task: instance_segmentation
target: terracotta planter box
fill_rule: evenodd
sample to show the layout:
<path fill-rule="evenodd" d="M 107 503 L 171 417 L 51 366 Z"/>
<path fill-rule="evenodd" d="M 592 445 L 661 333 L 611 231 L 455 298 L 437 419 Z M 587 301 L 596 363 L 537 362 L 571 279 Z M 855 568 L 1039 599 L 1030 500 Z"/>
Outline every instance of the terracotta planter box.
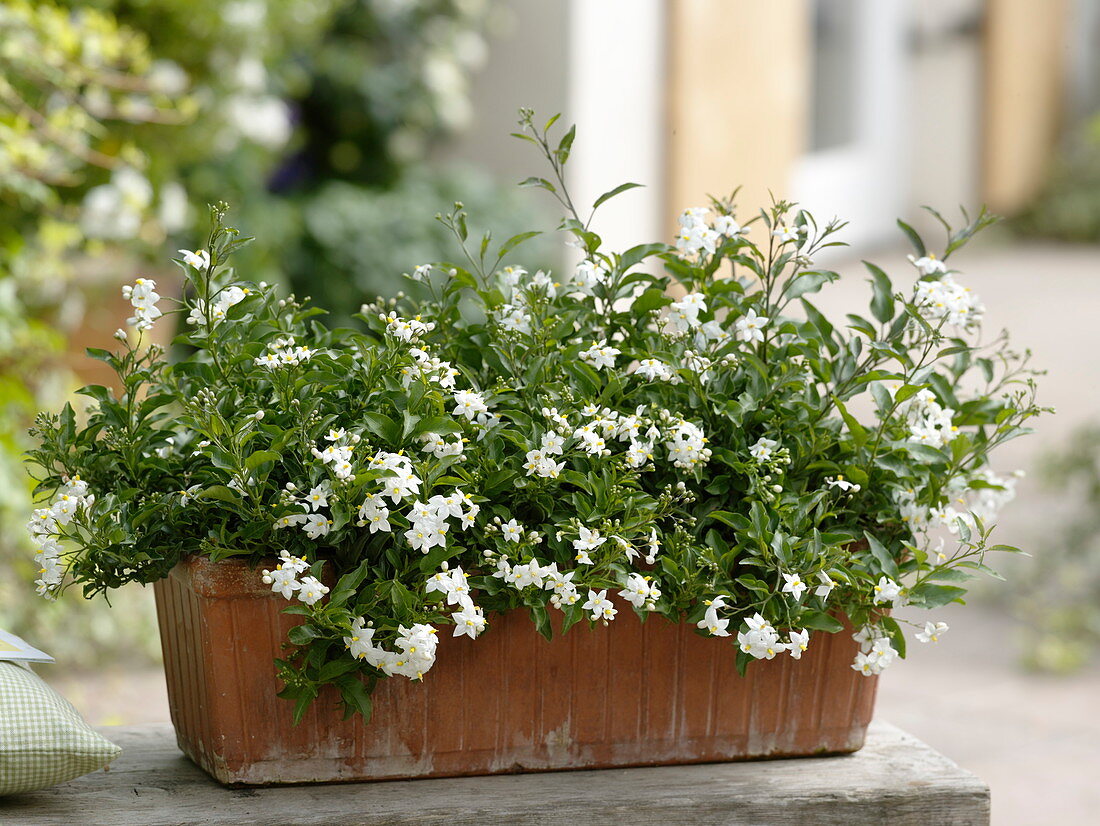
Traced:
<path fill-rule="evenodd" d="M 446 637 L 440 640 L 437 662 L 422 684 L 399 678 L 380 680 L 374 695 L 374 720 L 342 720 L 336 692 L 320 696 L 297 727 L 291 724 L 292 703 L 275 697 L 278 685 L 272 661 L 297 618 L 279 613 L 288 601 L 273 594 L 243 562 L 186 560 L 155 587 L 172 719 L 182 751 L 223 784 L 245 785 L 475 775 L 512 772 L 708 762 L 852 752 L 861 747 L 872 714 L 876 681 L 849 668 L 857 649 L 849 634 L 817 634 L 800 663 L 785 656 L 751 665 L 745 678 L 738 677 L 730 642 L 700 637 L 688 627 L 654 617 L 642 625 L 625 605 L 611 625 L 590 630 L 580 627 L 547 643 L 523 611 L 490 618 L 491 629 L 479 640 Z"/>

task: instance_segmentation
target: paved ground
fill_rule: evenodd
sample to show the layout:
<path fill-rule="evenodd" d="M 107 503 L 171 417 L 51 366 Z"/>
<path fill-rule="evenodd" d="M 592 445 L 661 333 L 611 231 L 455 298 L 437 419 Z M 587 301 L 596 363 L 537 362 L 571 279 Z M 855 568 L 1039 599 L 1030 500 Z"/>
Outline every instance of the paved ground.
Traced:
<path fill-rule="evenodd" d="M 881 681 L 879 715 L 916 735 L 989 782 L 993 791 L 993 823 L 997 826 L 1044 824 L 1071 826 L 1100 823 L 1100 784 L 1095 781 L 1100 762 L 1100 668 L 1067 678 L 1021 674 L 1012 623 L 993 608 L 979 606 L 938 612 L 953 628 L 936 647 L 915 645 L 909 660 L 894 667 Z M 1064 442 L 1076 425 L 1100 416 L 1100 384 L 1095 371 L 1100 311 L 1100 248 L 1032 245 L 1017 247 L 990 247 L 967 254 L 957 264 L 968 273 L 961 278 L 986 301 L 988 328 L 1010 327 L 1018 344 L 1035 350 L 1035 364 L 1051 372 L 1042 382 L 1042 403 L 1057 406 L 1060 414 L 1040 423 L 1040 435 L 1009 444 L 999 469 L 1029 468 L 1038 454 Z M 164 681 L 159 671 L 123 672 L 107 670 L 94 676 L 76 675 L 55 678 L 54 683 L 96 724 L 114 724 L 167 720 Z M 1039 547 L 1065 503 L 1041 492 L 1032 477 L 1021 483 L 1019 499 L 1000 522 L 999 539 L 1024 547 Z M 866 305 L 866 286 L 857 268 L 844 268 L 853 274 L 819 298 L 818 305 L 845 313 Z M 891 272 L 907 275 L 910 269 L 898 253 L 874 258 L 892 265 Z M 1014 577 L 1026 582 L 1027 560 L 1013 560 Z"/>

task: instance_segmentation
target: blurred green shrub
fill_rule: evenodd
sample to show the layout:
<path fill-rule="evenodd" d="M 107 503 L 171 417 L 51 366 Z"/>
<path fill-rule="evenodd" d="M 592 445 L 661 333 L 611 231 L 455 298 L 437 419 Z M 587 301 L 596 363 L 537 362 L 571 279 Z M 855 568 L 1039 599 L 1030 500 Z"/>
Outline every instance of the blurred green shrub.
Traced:
<path fill-rule="evenodd" d="M 1035 202 L 1022 214 L 1012 221 L 1014 228 L 1022 234 L 1071 242 L 1100 242 L 1100 113 L 1078 128 L 1069 138 L 1065 147 L 1055 162 L 1048 182 Z"/>
<path fill-rule="evenodd" d="M 1046 544 L 1036 555 L 1031 575 L 1015 593 L 1016 612 L 1023 618 L 1027 636 L 1024 659 L 1027 666 L 1041 671 L 1068 672 L 1084 666 L 1095 654 L 1100 643 L 1100 425 L 1089 425 L 1075 432 L 1064 449 L 1046 456 L 1041 468 L 1044 482 L 1048 488 L 1059 493 L 1070 509 L 1067 514 L 1058 518 Z"/>
<path fill-rule="evenodd" d="M 92 665 L 107 652 L 154 655 L 157 648 L 149 594 L 122 591 L 111 600 L 131 603 L 125 611 L 105 612 L 95 603 L 46 604 L 34 594 L 31 550 L 22 529 L 30 509 L 27 483 L 19 463 L 25 427 L 36 409 L 53 406 L 76 383 L 64 368 L 65 331 L 79 325 L 87 277 L 109 262 L 109 280 L 130 281 L 140 261 L 153 268 L 172 239 L 189 240 L 205 232 L 203 203 L 224 199 L 233 203 L 242 224 L 270 242 L 247 247 L 240 263 L 258 278 L 289 281 L 300 291 L 351 314 L 364 301 L 397 289 L 399 272 L 453 255 L 447 237 L 425 218 L 448 209 L 461 191 L 476 218 L 503 230 L 535 223 L 514 194 L 472 170 L 436 170 L 427 161 L 434 148 L 469 121 L 468 76 L 485 59 L 487 36 L 501 3 L 484 0 L 63 0 L 51 4 L 13 0 L 0 5 L 0 526 L 0 625 L 26 636 L 69 663 Z"/>

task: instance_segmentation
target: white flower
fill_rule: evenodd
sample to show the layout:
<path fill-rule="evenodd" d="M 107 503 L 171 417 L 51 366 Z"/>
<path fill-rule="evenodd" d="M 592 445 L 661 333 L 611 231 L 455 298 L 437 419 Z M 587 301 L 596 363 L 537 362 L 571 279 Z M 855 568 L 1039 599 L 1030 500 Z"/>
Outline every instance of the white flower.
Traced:
<path fill-rule="evenodd" d="M 935 254 L 931 253 L 916 259 L 913 255 L 907 256 L 909 261 L 916 267 L 922 276 L 927 276 L 939 273 L 946 273 L 946 265 L 943 261 L 939 260 Z"/>
<path fill-rule="evenodd" d="M 771 458 L 774 450 L 777 446 L 779 442 L 763 437 L 761 437 L 749 450 L 750 455 L 758 462 L 762 463 Z"/>
<path fill-rule="evenodd" d="M 648 381 L 661 380 L 665 381 L 669 380 L 674 376 L 668 365 L 657 359 L 649 358 L 640 360 L 634 368 L 632 372 L 640 376 Z"/>
<path fill-rule="evenodd" d="M 784 572 L 782 575 L 785 581 L 782 591 L 786 593 L 790 593 L 796 601 L 800 601 L 802 596 L 809 587 L 800 577 L 797 573 L 789 574 Z"/>
<path fill-rule="evenodd" d="M 702 293 L 689 293 L 677 302 L 671 303 L 669 319 L 675 328 L 681 331 L 685 331 L 699 324 L 699 314 L 707 309 L 705 297 Z"/>
<path fill-rule="evenodd" d="M 471 603 L 464 604 L 460 611 L 452 613 L 451 617 L 455 625 L 453 636 L 456 637 L 464 635 L 474 639 L 483 631 L 487 624 L 482 609 Z"/>
<path fill-rule="evenodd" d="M 606 590 L 597 591 L 590 589 L 588 592 L 588 599 L 582 606 L 583 610 L 591 612 L 591 619 L 594 621 L 602 619 L 606 621 L 613 620 L 617 613 L 611 601 L 606 598 Z"/>
<path fill-rule="evenodd" d="M 313 605 L 329 592 L 329 589 L 313 576 L 306 576 L 301 579 L 298 594 L 298 599 L 308 605 Z"/>
<path fill-rule="evenodd" d="M 792 630 L 789 634 L 789 642 L 787 645 L 787 649 L 791 657 L 795 659 L 800 659 L 802 655 L 808 648 L 809 632 L 805 630 L 797 631 Z"/>
<path fill-rule="evenodd" d="M 708 462 L 712 454 L 710 448 L 706 447 L 707 441 L 701 428 L 690 422 L 678 420 L 667 435 L 665 446 L 668 451 L 668 457 L 676 467 L 685 470 L 691 470 L 699 465 Z"/>
<path fill-rule="evenodd" d="M 748 342 L 755 341 L 762 342 L 764 338 L 763 331 L 764 327 L 768 324 L 770 319 L 767 317 L 758 316 L 753 308 L 750 308 L 747 314 L 736 320 L 735 325 L 737 332 L 736 336 L 739 340 Z"/>
<path fill-rule="evenodd" d="M 429 278 L 433 268 L 431 264 L 423 264 L 416 267 L 415 268 L 411 278 L 417 281 L 423 282 Z"/>
<path fill-rule="evenodd" d="M 721 239 L 721 234 L 708 226 L 706 222 L 709 210 L 702 208 L 689 208 L 682 213 L 679 219 L 680 229 L 676 237 L 676 245 L 682 258 L 693 258 L 703 251 L 714 255 L 718 243 Z"/>
<path fill-rule="evenodd" d="M 209 268 L 211 260 L 209 253 L 205 250 L 191 251 L 182 249 L 178 251 L 181 255 L 185 263 L 198 270 L 203 270 Z"/>
<path fill-rule="evenodd" d="M 528 471 L 528 475 L 546 478 L 557 478 L 564 468 L 564 462 L 556 462 L 541 449 L 528 451 L 524 468 Z"/>
<path fill-rule="evenodd" d="M 822 597 L 827 600 L 837 583 L 823 570 L 818 573 L 818 579 L 821 584 L 816 587 L 814 592 L 816 596 Z"/>
<path fill-rule="evenodd" d="M 787 649 L 787 645 L 780 642 L 778 632 L 758 613 L 745 621 L 750 630 L 739 632 L 737 636 L 738 645 L 741 651 L 748 654 L 757 659 L 772 659 L 779 653 Z"/>
<path fill-rule="evenodd" d="M 783 243 L 797 240 L 800 233 L 804 231 L 804 227 L 792 227 L 788 225 L 779 225 L 772 231 L 772 235 L 777 238 Z"/>
<path fill-rule="evenodd" d="M 936 622 L 929 621 L 925 623 L 924 629 L 915 635 L 918 640 L 923 643 L 938 642 L 940 636 L 949 630 L 949 626 L 942 621 Z"/>
<path fill-rule="evenodd" d="M 522 540 L 524 534 L 524 530 L 515 519 L 512 519 L 501 525 L 501 533 L 505 540 L 518 543 Z"/>
<path fill-rule="evenodd" d="M 746 229 L 740 226 L 736 220 L 731 215 L 719 215 L 714 222 L 714 229 L 723 236 L 730 237 L 736 236 L 746 231 Z"/>
<path fill-rule="evenodd" d="M 956 283 L 952 274 L 948 273 L 932 280 L 921 280 L 916 283 L 913 303 L 917 306 L 923 317 L 932 321 L 944 321 L 948 324 L 966 328 L 974 327 L 980 324 L 984 311 L 984 307 L 979 298 L 968 289 Z"/>
<path fill-rule="evenodd" d="M 124 298 L 130 301 L 135 310 L 135 315 L 127 319 L 127 324 L 141 330 L 148 330 L 163 313 L 155 306 L 161 297 L 156 291 L 155 281 L 143 278 L 137 278 L 132 286 L 127 285 L 122 288 L 122 294 Z"/>
<path fill-rule="evenodd" d="M 576 551 L 588 551 L 593 550 L 606 543 L 607 537 L 601 536 L 598 530 L 591 530 L 587 527 L 581 526 L 578 531 L 579 537 L 571 542 Z"/>
<path fill-rule="evenodd" d="M 717 611 L 725 607 L 723 598 L 719 597 L 707 602 L 707 606 L 703 619 L 697 623 L 697 627 L 706 630 L 710 635 L 722 637 L 730 636 L 730 632 L 727 630 L 730 620 L 723 618 L 719 618 Z"/>
<path fill-rule="evenodd" d="M 318 511 L 320 508 L 328 506 L 328 497 L 331 492 L 328 482 L 323 482 L 319 485 L 313 487 L 305 497 L 304 505 L 313 511 Z"/>
<path fill-rule="evenodd" d="M 863 629 L 863 633 L 855 635 L 855 638 L 861 642 L 861 651 L 856 656 L 851 668 L 867 676 L 879 674 L 897 659 L 897 653 L 893 648 L 888 638 L 880 636 L 871 640 L 868 635 L 869 629 Z"/>
<path fill-rule="evenodd" d="M 619 595 L 629 602 L 636 608 L 640 609 L 646 607 L 648 602 L 650 609 L 655 601 L 660 597 L 661 592 L 657 584 L 649 578 L 636 573 L 631 573 L 628 577 L 625 587 L 619 591 Z"/>
<path fill-rule="evenodd" d="M 477 415 L 481 413 L 486 413 L 488 409 L 483 398 L 479 393 L 471 391 L 457 391 L 452 395 L 456 405 L 453 412 L 457 416 L 465 416 L 467 420 L 473 421 Z"/>
<path fill-rule="evenodd" d="M 315 540 L 328 534 L 334 521 L 321 514 L 316 513 L 307 515 L 302 525 L 303 529 L 309 538 Z"/>
<path fill-rule="evenodd" d="M 824 480 L 829 487 L 838 488 L 846 492 L 857 492 L 861 489 L 860 485 L 849 482 L 842 475 L 838 475 L 836 478 L 828 477 Z"/>
<path fill-rule="evenodd" d="M 352 622 L 351 631 L 351 636 L 343 637 L 343 642 L 354 658 L 361 659 L 367 657 L 369 652 L 376 650 L 371 643 L 376 630 L 372 627 L 366 627 L 364 617 L 359 617 Z"/>
<path fill-rule="evenodd" d="M 615 365 L 615 357 L 622 353 L 619 349 L 606 345 L 606 340 L 601 339 L 599 342 L 591 345 L 588 350 L 582 351 L 579 355 L 580 358 L 588 363 L 598 371 L 605 368 L 613 369 Z"/>
<path fill-rule="evenodd" d="M 877 604 L 886 602 L 893 603 L 899 596 L 901 592 L 901 588 L 898 583 L 883 575 L 873 587 L 873 601 Z"/>

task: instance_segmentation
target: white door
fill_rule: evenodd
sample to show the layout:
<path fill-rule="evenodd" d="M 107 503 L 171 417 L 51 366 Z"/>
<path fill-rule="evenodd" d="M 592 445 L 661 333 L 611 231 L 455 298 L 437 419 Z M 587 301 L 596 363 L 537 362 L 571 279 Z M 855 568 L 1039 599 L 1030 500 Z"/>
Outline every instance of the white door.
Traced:
<path fill-rule="evenodd" d="M 906 0 L 812 0 L 811 5 L 813 51 L 807 152 L 796 166 L 792 188 L 796 200 L 815 215 L 820 224 L 835 216 L 850 222 L 842 238 L 854 246 L 867 246 L 890 238 L 896 231 L 894 221 L 905 205 L 908 174 L 905 141 L 908 91 L 906 73 Z"/>

